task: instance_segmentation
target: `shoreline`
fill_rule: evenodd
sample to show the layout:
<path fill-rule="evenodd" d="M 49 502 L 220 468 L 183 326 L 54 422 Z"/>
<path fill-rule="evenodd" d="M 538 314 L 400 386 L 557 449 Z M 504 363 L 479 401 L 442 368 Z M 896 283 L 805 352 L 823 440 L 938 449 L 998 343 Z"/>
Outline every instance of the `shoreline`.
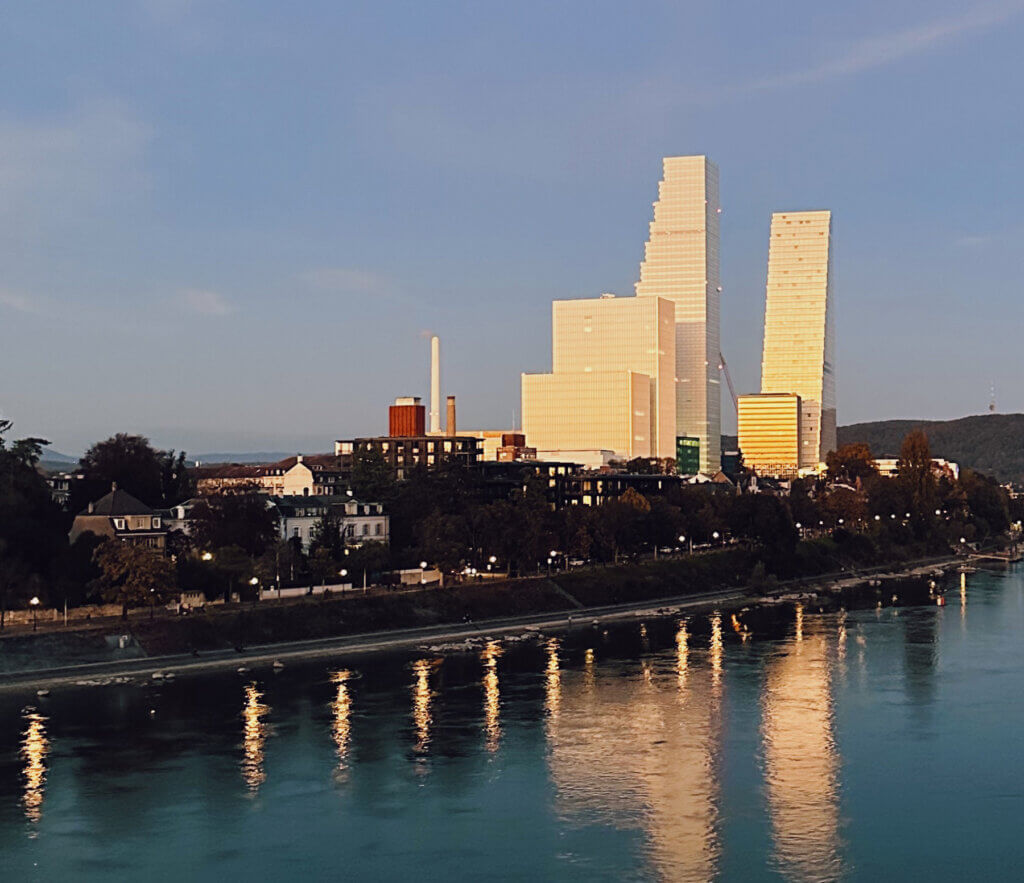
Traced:
<path fill-rule="evenodd" d="M 667 616 L 726 604 L 738 608 L 753 604 L 778 604 L 817 594 L 830 594 L 868 584 L 873 580 L 905 579 L 945 572 L 962 561 L 953 555 L 909 563 L 901 569 L 883 565 L 853 574 L 825 574 L 781 583 L 767 591 L 747 585 L 714 591 L 640 601 L 497 618 L 466 623 L 442 623 L 436 625 L 259 645 L 241 651 L 225 650 L 206 651 L 203 655 L 179 654 L 99 662 L 0 674 L 0 693 L 63 686 L 98 686 L 140 679 L 156 683 L 169 673 L 172 677 L 198 675 L 235 668 L 273 667 L 275 662 L 304 662 L 326 657 L 421 649 L 429 653 L 431 645 L 460 643 L 489 637 L 531 633 L 546 629 L 563 631 L 581 625 L 647 616 Z"/>

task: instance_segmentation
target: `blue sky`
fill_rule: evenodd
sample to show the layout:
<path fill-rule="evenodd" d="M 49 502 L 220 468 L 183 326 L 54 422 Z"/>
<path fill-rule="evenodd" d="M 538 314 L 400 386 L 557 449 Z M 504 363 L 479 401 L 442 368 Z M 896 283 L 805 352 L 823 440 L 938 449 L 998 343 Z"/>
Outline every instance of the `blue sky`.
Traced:
<path fill-rule="evenodd" d="M 954 417 L 985 410 L 993 381 L 1001 411 L 1024 411 L 1021 350 L 1024 178 L 1021 174 L 1023 0 L 1011 2 L 764 2 L 275 3 L 162 0 L 78 4 L 9 0 L 0 26 L 0 287 L 0 412 L 16 420 L 16 434 L 41 434 L 71 453 L 117 431 L 143 432 L 158 444 L 191 450 L 327 450 L 335 437 L 383 432 L 393 396 L 427 393 L 428 331 L 442 336 L 445 392 L 458 395 L 461 426 L 507 427 L 518 404 L 519 372 L 549 369 L 551 299 L 633 291 L 664 154 L 708 153 L 721 168 L 723 348 L 740 391 L 757 391 L 770 212 L 828 207 L 833 211 L 840 423 L 895 417 Z"/>

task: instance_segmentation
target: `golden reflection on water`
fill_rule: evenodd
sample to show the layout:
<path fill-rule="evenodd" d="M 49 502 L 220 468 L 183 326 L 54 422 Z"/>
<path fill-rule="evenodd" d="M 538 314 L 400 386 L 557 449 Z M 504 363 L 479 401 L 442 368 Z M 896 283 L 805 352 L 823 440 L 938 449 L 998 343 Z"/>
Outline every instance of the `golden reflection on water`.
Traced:
<path fill-rule="evenodd" d="M 803 620 L 804 616 L 803 605 L 799 603 L 795 605 L 795 640 L 800 643 L 803 639 Z"/>
<path fill-rule="evenodd" d="M 711 636 L 710 655 L 712 679 L 712 685 L 717 690 L 720 686 L 722 671 L 723 647 L 722 622 L 721 613 L 715 612 L 711 618 Z"/>
<path fill-rule="evenodd" d="M 548 656 L 546 670 L 545 699 L 545 705 L 549 718 L 556 718 L 558 714 L 561 696 L 561 681 L 560 662 L 558 653 L 559 647 L 559 642 L 557 638 L 550 638 L 547 643 Z"/>
<path fill-rule="evenodd" d="M 500 721 L 500 703 L 499 680 L 497 669 L 497 663 L 501 653 L 500 643 L 496 641 L 489 641 L 481 655 L 485 668 L 483 681 L 484 689 L 484 702 L 486 741 L 487 750 L 492 753 L 496 751 L 499 745 L 501 736 Z"/>
<path fill-rule="evenodd" d="M 688 641 L 688 634 L 685 621 L 680 621 L 676 635 L 677 684 L 680 690 L 684 690 L 686 686 L 689 656 Z"/>
<path fill-rule="evenodd" d="M 707 651 L 696 649 L 686 622 L 679 621 L 674 651 L 638 661 L 609 660 L 598 667 L 592 650 L 586 652 L 582 667 L 562 669 L 559 715 L 549 721 L 548 756 L 558 811 L 568 825 L 606 824 L 618 829 L 638 829 L 644 833 L 650 869 L 658 880 L 705 881 L 715 878 L 720 854 L 718 761 L 721 737 L 720 691 L 712 684 L 723 664 L 721 616 Z"/>
<path fill-rule="evenodd" d="M 270 709 L 262 701 L 263 695 L 254 681 L 245 687 L 245 704 L 242 711 L 243 725 L 243 756 L 241 766 L 242 776 L 249 789 L 251 795 L 255 796 L 266 777 L 264 769 L 264 749 L 267 733 L 267 726 L 263 719 Z"/>
<path fill-rule="evenodd" d="M 347 766 L 347 757 L 351 732 L 351 698 L 348 685 L 351 673 L 345 669 L 332 674 L 332 680 L 336 686 L 336 696 L 331 706 L 333 714 L 332 727 L 332 734 L 339 760 L 339 771 L 344 771 Z"/>
<path fill-rule="evenodd" d="M 34 709 L 26 709 L 23 716 L 27 724 L 22 740 L 20 753 L 25 763 L 23 770 L 24 790 L 22 801 L 26 816 L 30 822 L 37 823 L 41 820 L 47 770 L 46 761 L 50 746 L 45 725 L 47 718 Z"/>
<path fill-rule="evenodd" d="M 966 622 L 967 606 L 967 592 L 966 573 L 960 573 L 960 611 L 961 625 L 965 626 Z"/>
<path fill-rule="evenodd" d="M 415 677 L 412 688 L 412 717 L 416 735 L 416 741 L 414 749 L 417 754 L 425 754 L 429 748 L 431 720 L 431 693 L 430 682 L 431 662 L 426 659 L 421 659 L 414 662 L 413 671 Z"/>
<path fill-rule="evenodd" d="M 766 788 L 772 827 L 775 862 L 787 880 L 833 880 L 842 876 L 839 829 L 839 756 L 835 745 L 828 636 L 824 633 L 806 633 L 768 661 L 762 704 Z"/>

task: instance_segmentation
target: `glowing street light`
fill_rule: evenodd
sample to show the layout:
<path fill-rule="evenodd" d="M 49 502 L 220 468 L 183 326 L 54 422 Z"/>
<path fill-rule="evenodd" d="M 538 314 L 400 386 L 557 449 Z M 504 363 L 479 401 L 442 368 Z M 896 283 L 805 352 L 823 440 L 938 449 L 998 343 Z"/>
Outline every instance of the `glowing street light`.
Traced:
<path fill-rule="evenodd" d="M 201 555 L 201 559 L 205 562 L 209 562 L 209 561 L 213 560 L 214 556 L 213 556 L 212 552 L 206 551 Z"/>
<path fill-rule="evenodd" d="M 30 599 L 30 603 L 33 614 L 33 631 L 36 631 L 37 627 L 37 620 L 36 613 L 40 600 L 38 596 L 34 596 Z"/>

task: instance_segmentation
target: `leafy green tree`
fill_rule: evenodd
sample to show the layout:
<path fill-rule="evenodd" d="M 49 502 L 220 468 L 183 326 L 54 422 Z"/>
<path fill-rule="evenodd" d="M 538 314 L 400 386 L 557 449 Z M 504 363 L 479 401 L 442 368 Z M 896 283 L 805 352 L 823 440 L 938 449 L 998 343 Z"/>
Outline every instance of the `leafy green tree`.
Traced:
<path fill-rule="evenodd" d="M 194 496 L 195 491 L 194 482 L 187 466 L 185 452 L 181 451 L 176 454 L 174 450 L 158 452 L 159 457 L 162 503 L 165 508 L 177 505 Z"/>
<path fill-rule="evenodd" d="M 259 557 L 276 540 L 278 529 L 278 518 L 266 496 L 244 489 L 237 492 L 224 492 L 206 496 L 197 501 L 192 510 L 193 524 L 192 531 L 196 547 L 204 551 L 212 551 L 231 546 L 239 547 L 251 558 Z"/>
<path fill-rule="evenodd" d="M 142 502 L 154 508 L 162 506 L 164 499 L 162 480 L 161 453 L 154 449 L 147 438 L 142 436 L 119 433 L 110 438 L 93 444 L 79 462 L 84 478 L 74 484 L 72 490 L 72 511 L 79 511 L 92 501 L 109 491 L 113 483 Z"/>
<path fill-rule="evenodd" d="M 340 566 L 327 547 L 321 546 L 310 554 L 310 566 L 313 577 L 324 586 L 329 581 L 334 582 L 339 576 Z"/>
<path fill-rule="evenodd" d="M 355 450 L 352 456 L 351 482 L 353 494 L 356 498 L 365 502 L 390 502 L 395 496 L 395 480 L 387 462 L 379 450 L 372 448 Z"/>
<path fill-rule="evenodd" d="M 104 601 L 122 605 L 122 617 L 126 618 L 130 608 L 163 604 L 170 598 L 176 586 L 174 565 L 159 553 L 145 547 L 111 539 L 100 543 L 95 552 L 95 558 L 101 572 L 100 585 Z"/>
<path fill-rule="evenodd" d="M 343 553 L 344 541 L 342 534 L 341 519 L 335 511 L 329 508 L 325 508 L 322 514 L 314 523 L 311 529 L 310 553 L 315 555 L 320 549 L 326 549 L 328 554 L 335 560 L 339 560 Z"/>
<path fill-rule="evenodd" d="M 297 585 L 297 579 L 305 572 L 305 557 L 302 552 L 300 541 L 297 545 L 289 541 L 279 541 L 274 543 L 260 556 L 255 565 L 255 573 L 265 587 L 276 585 Z"/>

